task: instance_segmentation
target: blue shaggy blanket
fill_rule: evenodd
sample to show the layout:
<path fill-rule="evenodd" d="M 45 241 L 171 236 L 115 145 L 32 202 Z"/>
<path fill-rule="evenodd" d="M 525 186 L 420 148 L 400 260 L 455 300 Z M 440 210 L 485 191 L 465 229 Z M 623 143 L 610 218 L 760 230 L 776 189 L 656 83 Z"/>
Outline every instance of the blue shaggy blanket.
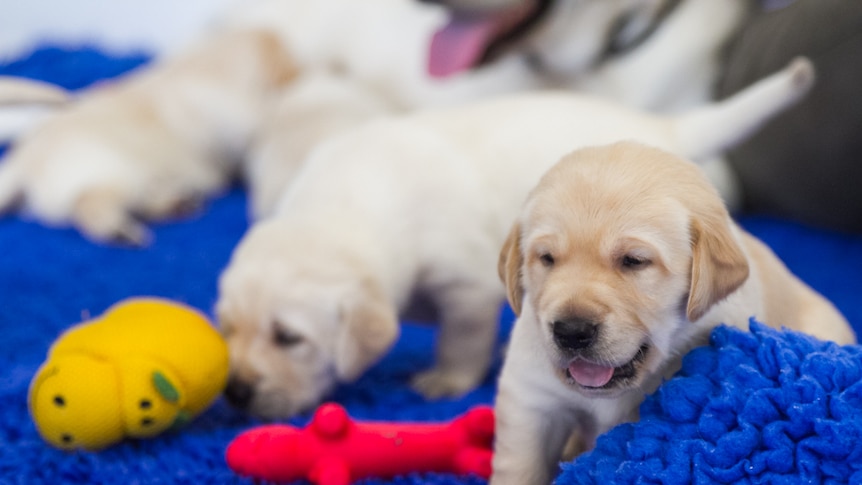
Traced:
<path fill-rule="evenodd" d="M 237 187 L 215 198 L 206 209 L 189 219 L 155 225 L 153 245 L 139 250 L 91 244 L 70 228 L 48 228 L 13 214 L 0 218 L 0 404 L 0 484 L 75 483 L 253 483 L 233 475 L 224 462 L 224 448 L 238 433 L 260 423 L 230 408 L 221 399 L 184 429 L 147 440 L 127 441 L 98 453 L 67 453 L 51 448 L 40 439 L 26 409 L 27 387 L 52 342 L 64 329 L 128 296 L 155 295 L 185 302 L 211 315 L 216 296 L 216 279 L 247 226 L 245 192 Z M 691 352 L 680 375 L 664 385 L 643 406 L 641 422 L 616 428 L 599 439 L 598 449 L 563 467 L 558 484 L 608 482 L 657 483 L 763 481 L 809 482 L 860 481 L 860 366 L 859 349 L 830 347 L 793 334 L 770 331 L 755 325 L 753 334 L 727 329 L 716 329 L 710 347 Z M 408 387 L 409 376 L 433 362 L 434 329 L 405 322 L 402 335 L 391 353 L 358 382 L 338 388 L 332 396 L 357 419 L 431 421 L 450 419 L 475 405 L 493 402 L 494 374 L 477 389 L 460 399 L 428 402 Z M 783 221 L 746 216 L 743 225 L 771 245 L 793 271 L 836 303 L 858 331 L 862 330 L 862 238 L 819 231 Z M 74 90 L 146 63 L 146 56 L 107 57 L 97 50 L 45 48 L 15 62 L 0 66 L 0 75 L 18 75 L 51 81 Z M 441 474 L 415 474 L 390 481 L 368 480 L 367 484 L 481 484 L 482 479 Z M 511 326 L 512 314 L 504 307 L 501 318 L 501 341 Z M 305 424 L 308 415 L 295 418 L 292 424 Z"/>
<path fill-rule="evenodd" d="M 710 346 L 693 350 L 685 357 L 682 370 L 642 404 L 640 422 L 618 426 L 599 438 L 595 449 L 563 467 L 559 483 L 758 483 L 862 483 L 862 346 L 842 347 L 793 332 L 783 333 L 752 321 L 750 333 L 727 327 L 716 328 L 712 333 Z"/>

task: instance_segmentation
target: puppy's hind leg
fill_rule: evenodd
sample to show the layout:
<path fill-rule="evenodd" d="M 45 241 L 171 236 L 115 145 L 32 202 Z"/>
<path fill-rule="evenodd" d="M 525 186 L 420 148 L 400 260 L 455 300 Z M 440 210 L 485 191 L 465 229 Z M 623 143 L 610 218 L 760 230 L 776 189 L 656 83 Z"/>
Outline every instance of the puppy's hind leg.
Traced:
<path fill-rule="evenodd" d="M 421 373 L 414 377 L 412 384 L 415 389 L 429 399 L 460 396 L 476 387 L 486 375 L 491 364 L 497 333 L 499 312 L 503 298 L 501 289 L 495 288 L 491 289 L 486 285 L 460 283 L 451 285 L 436 295 L 435 300 L 440 307 L 441 320 L 436 352 L 436 365 L 431 369 Z"/>

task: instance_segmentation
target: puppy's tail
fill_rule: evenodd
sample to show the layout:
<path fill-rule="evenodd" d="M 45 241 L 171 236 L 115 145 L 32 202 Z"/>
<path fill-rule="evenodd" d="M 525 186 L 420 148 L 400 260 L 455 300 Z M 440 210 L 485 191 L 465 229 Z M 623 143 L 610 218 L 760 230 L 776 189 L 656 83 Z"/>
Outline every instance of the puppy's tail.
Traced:
<path fill-rule="evenodd" d="M 60 108 L 66 105 L 71 99 L 70 93 L 54 85 L 28 79 L 4 76 L 0 76 L 0 143 L 7 142 L 40 123 Z"/>
<path fill-rule="evenodd" d="M 771 119 L 804 98 L 815 83 L 815 69 L 809 59 L 800 57 L 795 59 L 785 68 L 757 82 L 731 97 L 722 101 L 679 115 L 673 119 L 673 127 L 683 150 L 683 154 L 695 160 L 704 160 L 718 155 L 725 150 L 745 140 Z"/>

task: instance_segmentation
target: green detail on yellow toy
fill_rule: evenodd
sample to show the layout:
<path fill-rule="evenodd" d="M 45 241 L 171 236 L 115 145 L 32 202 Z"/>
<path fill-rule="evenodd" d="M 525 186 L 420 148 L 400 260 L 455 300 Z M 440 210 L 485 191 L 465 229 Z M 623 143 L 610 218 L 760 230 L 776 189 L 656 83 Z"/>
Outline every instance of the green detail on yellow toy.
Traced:
<path fill-rule="evenodd" d="M 190 421 L 191 421 L 192 417 L 188 412 L 181 410 L 177 415 L 173 423 L 172 424 L 170 429 L 175 430 L 184 426 Z"/>
<path fill-rule="evenodd" d="M 152 376 L 154 386 L 160 395 L 166 400 L 173 403 L 178 402 L 180 397 L 178 391 L 162 373 L 155 371 Z"/>
<path fill-rule="evenodd" d="M 59 448 L 97 450 L 115 443 L 126 437 L 139 438 L 151 437 L 190 420 L 209 406 L 224 389 L 228 372 L 228 352 L 223 339 L 204 316 L 194 309 L 167 300 L 141 298 L 125 300 L 108 309 L 101 317 L 76 325 L 60 336 L 49 351 L 48 357 L 31 382 L 29 397 L 30 411 L 39 432 L 47 442 Z"/>

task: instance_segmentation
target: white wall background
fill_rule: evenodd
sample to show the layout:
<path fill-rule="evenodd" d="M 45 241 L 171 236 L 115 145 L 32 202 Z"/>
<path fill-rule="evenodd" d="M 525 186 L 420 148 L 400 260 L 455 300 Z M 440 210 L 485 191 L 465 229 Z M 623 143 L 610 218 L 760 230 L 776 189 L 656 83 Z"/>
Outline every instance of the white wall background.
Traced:
<path fill-rule="evenodd" d="M 131 50 L 156 54 L 170 51 L 172 47 L 186 43 L 226 8 L 243 0 L 0 0 L 0 61 L 14 59 L 26 54 L 37 45 L 49 42 L 56 44 L 73 46 L 88 43 L 97 45 L 112 53 L 127 52 Z"/>

